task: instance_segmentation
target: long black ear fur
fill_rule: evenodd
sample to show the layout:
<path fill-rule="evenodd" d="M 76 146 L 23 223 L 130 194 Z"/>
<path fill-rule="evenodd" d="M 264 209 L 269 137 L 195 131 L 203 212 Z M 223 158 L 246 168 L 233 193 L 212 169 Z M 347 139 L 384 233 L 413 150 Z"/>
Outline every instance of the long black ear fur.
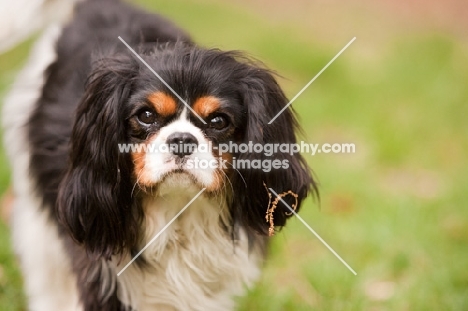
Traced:
<path fill-rule="evenodd" d="M 262 234 L 267 234 L 269 225 L 265 218 L 269 203 L 268 193 L 264 185 L 279 194 L 290 190 L 298 195 L 298 204 L 296 210 L 297 212 L 303 200 L 310 192 L 318 195 L 316 184 L 304 158 L 299 154 L 276 153 L 269 157 L 262 154 L 241 154 L 238 159 L 255 160 L 271 160 L 278 159 L 289 164 L 288 168 L 273 169 L 269 172 L 265 172 L 261 169 L 244 169 L 239 171 L 244 178 L 236 177 L 236 189 L 245 189 L 245 194 L 233 196 L 233 206 L 235 210 L 235 214 L 242 222 L 255 231 Z M 267 70 L 256 68 L 252 68 L 244 80 L 243 102 L 247 111 L 247 124 L 244 139 L 244 143 L 263 144 L 282 143 L 291 144 L 296 142 L 295 130 L 299 128 L 293 112 L 289 107 L 271 124 L 267 123 L 289 102 L 271 73 Z M 283 226 L 291 215 L 290 210 L 280 202 L 274 212 L 274 223 L 277 228 Z M 296 202 L 292 196 L 287 196 L 283 199 L 291 206 Z M 272 193 L 272 199 L 277 198 Z"/>
<path fill-rule="evenodd" d="M 127 154 L 119 153 L 118 144 L 125 140 L 124 115 L 123 103 L 130 97 L 133 79 L 139 67 L 131 57 L 102 59 L 95 65 L 86 87 L 85 95 L 78 107 L 72 133 L 68 168 L 65 177 L 60 184 L 57 205 L 59 219 L 76 241 L 83 244 L 90 255 L 108 257 L 119 253 L 135 244 L 138 238 L 137 225 L 140 213 L 132 202 L 131 191 L 132 187 L 131 180 L 132 164 Z"/>

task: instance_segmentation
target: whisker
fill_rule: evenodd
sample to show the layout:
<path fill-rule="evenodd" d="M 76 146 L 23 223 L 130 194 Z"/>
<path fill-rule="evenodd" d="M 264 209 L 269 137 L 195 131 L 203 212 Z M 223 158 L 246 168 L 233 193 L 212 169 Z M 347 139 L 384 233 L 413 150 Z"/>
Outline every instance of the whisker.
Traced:
<path fill-rule="evenodd" d="M 244 183 L 246 188 L 247 188 L 247 184 L 243 176 L 238 169 L 234 167 L 232 163 L 228 161 L 225 162 L 229 164 L 230 164 L 233 169 L 239 174 L 242 179 Z"/>
<path fill-rule="evenodd" d="M 145 189 L 143 189 L 139 183 L 139 181 L 141 177 L 141 173 L 144 169 L 145 168 L 144 165 L 142 169 L 140 169 L 140 170 L 137 174 L 137 178 L 135 183 L 132 189 L 131 196 L 132 198 L 133 196 L 133 194 L 136 187 L 138 184 L 138 186 L 142 191 L 146 193 Z"/>

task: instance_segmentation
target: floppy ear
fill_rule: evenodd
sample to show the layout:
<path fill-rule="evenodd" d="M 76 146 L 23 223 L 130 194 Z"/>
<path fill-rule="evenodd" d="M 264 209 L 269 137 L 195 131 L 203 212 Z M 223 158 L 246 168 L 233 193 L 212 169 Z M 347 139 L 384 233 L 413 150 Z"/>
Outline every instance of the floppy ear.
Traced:
<path fill-rule="evenodd" d="M 277 160 L 281 161 L 281 168 L 277 169 L 273 168 L 268 173 L 261 169 L 244 169 L 239 171 L 244 177 L 245 183 L 240 177 L 236 176 L 237 189 L 245 189 L 245 194 L 233 196 L 233 204 L 238 218 L 252 229 L 261 234 L 267 234 L 270 226 L 266 219 L 267 210 L 270 206 L 269 191 L 265 188 L 271 188 L 278 194 L 291 191 L 297 195 L 297 202 L 296 211 L 298 211 L 303 200 L 311 191 L 318 195 L 316 185 L 304 158 L 298 153 L 291 155 L 287 153 L 276 153 L 271 156 L 260 154 L 252 153 L 238 155 L 238 159 L 251 161 Z M 284 108 L 288 101 L 272 74 L 267 70 L 255 68 L 251 68 L 249 74 L 245 77 L 243 87 L 243 102 L 247 111 L 247 123 L 244 138 L 245 143 L 251 142 L 255 144 L 296 144 L 295 131 L 298 127 L 293 111 L 289 107 L 277 117 L 272 124 L 268 124 L 273 117 Z M 290 210 L 280 201 L 273 213 L 274 224 L 276 228 L 285 225 L 287 218 L 292 215 Z M 292 207 L 296 202 L 294 196 L 288 194 L 282 198 Z M 272 201 L 277 198 L 270 192 Z"/>
<path fill-rule="evenodd" d="M 132 163 L 127 154 L 119 153 L 118 144 L 125 141 L 125 110 L 123 104 L 128 100 L 131 90 L 131 80 L 138 68 L 133 59 L 121 57 L 121 59 L 115 58 L 101 59 L 95 66 L 87 83 L 84 96 L 78 107 L 72 133 L 68 167 L 65 176 L 60 185 L 57 206 L 59 219 L 76 241 L 83 244 L 89 254 L 108 258 L 112 255 L 120 253 L 135 244 L 137 233 L 135 223 L 138 219 L 138 210 L 132 206 L 131 190 L 132 186 L 131 179 Z"/>

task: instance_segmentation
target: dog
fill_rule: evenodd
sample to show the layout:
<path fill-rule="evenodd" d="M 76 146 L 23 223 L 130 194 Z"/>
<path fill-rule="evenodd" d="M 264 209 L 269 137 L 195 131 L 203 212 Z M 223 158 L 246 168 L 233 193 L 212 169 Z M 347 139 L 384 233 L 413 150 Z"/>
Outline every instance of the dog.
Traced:
<path fill-rule="evenodd" d="M 272 124 L 267 123 L 287 105 L 288 101 L 272 73 L 259 62 L 249 59 L 239 52 L 204 48 L 195 44 L 187 33 L 162 16 L 151 14 L 116 0 L 88 0 L 77 4 L 72 19 L 63 26 L 50 26 L 38 41 L 24 70 L 20 75 L 5 103 L 3 113 L 4 141 L 11 162 L 14 198 L 12 216 L 13 241 L 23 274 L 29 309 L 34 311 L 199 310 L 234 310 L 236 296 L 240 296 L 258 280 L 265 257 L 269 237 L 277 228 L 281 228 L 292 214 L 284 202 L 298 211 L 304 198 L 317 191 L 316 184 L 306 163 L 300 154 L 276 154 L 270 157 L 250 151 L 230 150 L 221 154 L 216 150 L 222 145 L 246 144 L 255 145 L 294 143 L 298 125 L 293 111 L 288 107 Z M 268 161 L 272 160 L 287 166 L 269 170 L 234 166 L 235 161 Z M 194 167 L 195 160 L 227 164 L 214 167 Z M 166 147 L 164 151 L 152 152 L 144 147 L 151 146 Z M 279 202 L 269 189 L 285 194 Z M 122 153 L 121 146 L 138 146 Z"/>

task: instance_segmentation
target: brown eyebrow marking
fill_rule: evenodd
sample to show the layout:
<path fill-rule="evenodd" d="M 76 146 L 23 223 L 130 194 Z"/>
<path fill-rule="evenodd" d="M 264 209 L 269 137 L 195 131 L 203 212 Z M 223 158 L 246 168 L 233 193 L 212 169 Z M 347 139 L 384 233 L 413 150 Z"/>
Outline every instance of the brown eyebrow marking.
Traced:
<path fill-rule="evenodd" d="M 162 92 L 158 91 L 151 94 L 147 97 L 148 101 L 152 104 L 155 109 L 157 113 L 163 116 L 169 116 L 176 113 L 177 107 L 177 105 L 174 99 L 170 96 Z"/>
<path fill-rule="evenodd" d="M 206 117 L 220 108 L 220 101 L 218 98 L 211 96 L 206 96 L 200 98 L 196 100 L 193 106 L 193 110 L 202 117 Z"/>

